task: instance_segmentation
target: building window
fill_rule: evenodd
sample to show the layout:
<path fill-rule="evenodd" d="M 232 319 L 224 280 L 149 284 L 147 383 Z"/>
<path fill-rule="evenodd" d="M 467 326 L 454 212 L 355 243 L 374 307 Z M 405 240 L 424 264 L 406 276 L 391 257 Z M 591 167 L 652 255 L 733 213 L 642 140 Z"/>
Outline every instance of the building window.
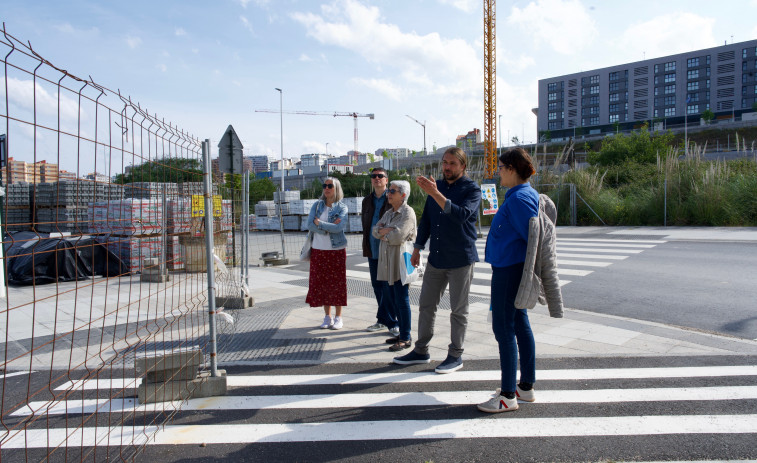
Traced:
<path fill-rule="evenodd" d="M 619 122 L 619 116 L 618 114 L 614 114 L 609 116 L 609 123 L 614 123 Z"/>
<path fill-rule="evenodd" d="M 673 73 L 667 74 L 665 74 L 665 83 L 675 82 L 676 80 L 676 74 L 674 71 Z"/>
<path fill-rule="evenodd" d="M 742 50 L 742 58 L 746 58 L 747 56 L 747 49 L 745 48 L 743 49 Z"/>
<path fill-rule="evenodd" d="M 706 67 L 706 76 L 709 77 L 710 75 L 710 69 L 711 69 L 710 67 Z"/>
<path fill-rule="evenodd" d="M 687 108 L 687 114 L 695 114 L 699 113 L 699 105 L 688 105 Z"/>
<path fill-rule="evenodd" d="M 581 95 L 584 96 L 587 94 L 587 87 L 583 87 L 581 90 Z"/>
<path fill-rule="evenodd" d="M 699 94 L 697 93 L 687 94 L 687 100 L 691 102 L 698 102 L 699 100 Z"/>
<path fill-rule="evenodd" d="M 611 81 L 618 80 L 619 74 L 618 72 L 612 72 L 610 73 L 609 74 L 609 80 Z"/>
<path fill-rule="evenodd" d="M 675 105 L 675 96 L 666 96 L 664 99 L 664 105 L 666 106 Z"/>
<path fill-rule="evenodd" d="M 590 87 L 590 94 L 598 94 L 599 92 L 599 86 L 597 85 Z"/>
<path fill-rule="evenodd" d="M 658 116 L 659 118 L 659 111 L 658 109 L 654 109 L 653 113 L 653 117 L 657 118 Z"/>
<path fill-rule="evenodd" d="M 618 112 L 619 108 L 619 105 L 617 104 L 610 104 L 609 107 L 609 113 Z"/>
<path fill-rule="evenodd" d="M 666 117 L 670 117 L 675 116 L 675 107 L 670 107 L 672 108 L 665 108 L 664 111 L 664 116 Z"/>
<path fill-rule="evenodd" d="M 706 88 L 709 89 L 710 87 L 710 79 L 707 79 L 706 82 Z"/>
<path fill-rule="evenodd" d="M 619 87 L 619 82 L 609 83 L 609 92 L 618 91 Z"/>
<path fill-rule="evenodd" d="M 744 97 L 741 101 L 741 107 L 744 108 L 746 108 L 746 101 L 747 101 Z"/>
<path fill-rule="evenodd" d="M 549 113 L 548 114 L 548 120 L 556 120 L 557 118 L 557 113 L 555 112 L 551 112 Z"/>
<path fill-rule="evenodd" d="M 699 65 L 699 58 L 697 57 L 695 58 L 691 58 L 687 60 L 687 67 L 691 68 L 694 67 L 698 67 Z"/>
<path fill-rule="evenodd" d="M 659 72 L 659 64 L 655 64 L 654 67 L 654 72 L 655 74 Z"/>
<path fill-rule="evenodd" d="M 655 76 L 654 79 L 654 83 L 655 85 L 659 84 L 659 76 Z"/>
<path fill-rule="evenodd" d="M 708 65 L 708 67 L 711 63 L 711 58 L 708 54 L 706 57 L 706 65 Z"/>
<path fill-rule="evenodd" d="M 612 102 L 619 101 L 619 94 L 617 93 L 613 93 L 609 95 L 609 101 Z"/>
<path fill-rule="evenodd" d="M 555 101 L 557 98 L 557 93 L 555 92 L 553 93 L 549 93 L 548 96 L 548 100 L 551 101 Z"/>
<path fill-rule="evenodd" d="M 675 71 L 676 69 L 676 62 L 674 61 L 670 62 L 665 63 L 664 68 L 665 72 L 671 71 Z"/>
<path fill-rule="evenodd" d="M 554 92 L 557 88 L 557 83 L 549 83 L 548 86 L 548 91 L 550 92 Z"/>
<path fill-rule="evenodd" d="M 590 77 L 590 84 L 598 84 L 599 82 L 599 75 L 595 75 Z"/>
<path fill-rule="evenodd" d="M 742 64 L 742 71 L 746 71 L 747 69 L 747 61 L 743 61 Z"/>
<path fill-rule="evenodd" d="M 695 91 L 699 89 L 699 81 L 695 81 L 691 82 L 688 82 L 687 85 L 687 90 L 690 91 Z"/>
<path fill-rule="evenodd" d="M 591 117 L 589 121 L 590 123 L 590 125 L 598 125 L 599 123 L 599 117 L 597 116 L 593 116 L 595 117 Z"/>
<path fill-rule="evenodd" d="M 691 80 L 693 79 L 697 79 L 699 76 L 699 71 L 697 70 L 689 70 L 687 73 L 687 79 Z"/>
<path fill-rule="evenodd" d="M 654 94 L 656 97 L 659 93 L 659 87 L 655 87 L 654 90 Z"/>
<path fill-rule="evenodd" d="M 669 84 L 671 85 L 666 85 L 664 88 L 664 93 L 667 94 L 675 93 L 676 89 L 676 85 L 674 84 Z"/>

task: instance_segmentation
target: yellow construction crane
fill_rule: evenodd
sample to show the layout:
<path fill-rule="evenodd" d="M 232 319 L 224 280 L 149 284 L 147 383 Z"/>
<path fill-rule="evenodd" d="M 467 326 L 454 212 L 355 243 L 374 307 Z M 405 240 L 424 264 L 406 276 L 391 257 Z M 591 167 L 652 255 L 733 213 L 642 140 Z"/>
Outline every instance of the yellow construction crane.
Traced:
<path fill-rule="evenodd" d="M 496 138 L 496 25 L 495 0 L 483 0 L 484 12 L 484 118 L 485 178 L 489 179 L 496 178 L 498 173 L 497 164 Z"/>
<path fill-rule="evenodd" d="M 362 114 L 354 112 L 328 112 L 306 111 L 285 111 L 269 109 L 261 109 L 254 112 L 279 113 L 322 116 L 330 116 L 334 117 L 345 116 L 352 117 L 354 120 L 354 157 L 350 156 L 350 162 L 355 161 L 358 153 L 358 117 L 367 117 L 372 120 L 375 118 L 373 113 L 367 114 Z"/>

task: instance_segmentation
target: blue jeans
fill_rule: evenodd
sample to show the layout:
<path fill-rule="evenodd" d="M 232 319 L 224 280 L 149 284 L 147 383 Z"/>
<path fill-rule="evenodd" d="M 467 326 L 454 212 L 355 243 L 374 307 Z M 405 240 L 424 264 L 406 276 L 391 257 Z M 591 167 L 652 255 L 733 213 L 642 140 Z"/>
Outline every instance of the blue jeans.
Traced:
<path fill-rule="evenodd" d="M 411 310 L 409 300 L 409 285 L 403 285 L 401 280 L 396 280 L 390 287 L 396 312 L 400 330 L 399 339 L 403 341 L 407 341 L 411 340 Z"/>
<path fill-rule="evenodd" d="M 518 357 L 520 357 L 521 382 L 530 383 L 535 383 L 535 343 L 533 333 L 530 326 L 526 309 L 515 309 L 514 303 L 523 271 L 523 262 L 503 268 L 492 266 L 491 294 L 492 314 L 492 328 L 499 346 L 501 370 L 501 387 L 503 392 L 515 392 Z"/>
<path fill-rule="evenodd" d="M 387 281 L 377 281 L 377 273 L 378 259 L 368 258 L 369 267 L 371 282 L 378 305 L 377 315 L 376 316 L 377 322 L 391 328 L 398 326 L 398 322 L 394 305 L 390 289 Z"/>

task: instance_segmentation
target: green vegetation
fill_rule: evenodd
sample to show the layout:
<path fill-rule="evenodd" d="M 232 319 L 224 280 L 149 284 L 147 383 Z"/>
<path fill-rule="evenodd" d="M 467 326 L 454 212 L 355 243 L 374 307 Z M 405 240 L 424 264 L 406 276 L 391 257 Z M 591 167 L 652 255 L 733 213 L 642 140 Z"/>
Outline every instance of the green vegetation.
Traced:
<path fill-rule="evenodd" d="M 114 183 L 121 184 L 136 182 L 171 182 L 175 183 L 192 182 L 199 182 L 203 181 L 203 173 L 202 164 L 199 159 L 187 158 L 163 158 L 155 161 L 151 161 L 132 167 L 128 174 L 118 174 Z"/>

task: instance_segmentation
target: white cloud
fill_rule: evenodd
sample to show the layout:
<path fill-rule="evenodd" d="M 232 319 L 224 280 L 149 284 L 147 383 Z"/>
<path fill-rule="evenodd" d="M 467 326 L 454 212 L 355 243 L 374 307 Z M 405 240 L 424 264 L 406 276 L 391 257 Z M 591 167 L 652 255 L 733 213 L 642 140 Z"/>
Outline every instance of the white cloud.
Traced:
<path fill-rule="evenodd" d="M 388 80 L 384 79 L 369 79 L 355 78 L 351 80 L 356 84 L 372 89 L 396 101 L 401 101 L 401 95 L 402 93 L 400 89 Z"/>
<path fill-rule="evenodd" d="M 156 68 L 163 72 L 166 72 L 168 68 L 167 68 L 166 64 L 162 63 L 161 63 L 157 65 L 156 64 Z"/>
<path fill-rule="evenodd" d="M 616 46 L 637 60 L 645 55 L 647 59 L 699 49 L 712 47 L 717 45 L 712 31 L 716 19 L 699 16 L 693 13 L 679 12 L 655 17 L 645 22 L 631 25 L 622 34 Z"/>
<path fill-rule="evenodd" d="M 269 0 L 254 0 L 254 3 L 260 7 L 265 7 L 269 4 Z M 242 7 L 246 9 L 248 4 L 253 0 L 237 0 L 237 1 Z"/>
<path fill-rule="evenodd" d="M 10 76 L 7 80 L 9 102 L 27 110 L 35 110 L 43 114 L 57 117 L 59 112 L 62 120 L 76 121 L 77 116 L 79 113 L 79 106 L 76 101 L 64 94 L 60 94 L 60 112 L 57 92 L 48 92 L 46 88 L 41 85 L 30 80 L 21 80 Z M 5 87 L 0 85 L 0 94 L 4 93 Z M 84 118 L 84 111 L 82 110 L 82 118 Z"/>
<path fill-rule="evenodd" d="M 307 55 L 303 53 L 303 54 L 300 55 L 299 60 L 299 61 L 304 62 L 311 62 L 314 60 Z"/>
<path fill-rule="evenodd" d="M 400 69 L 399 77 L 407 83 L 411 80 L 431 83 L 430 87 L 418 88 L 418 91 L 431 92 L 437 95 L 472 97 L 479 90 L 482 77 L 482 65 L 474 48 L 462 39 L 444 39 L 437 32 L 421 36 L 414 32 L 403 32 L 396 25 L 383 22 L 378 7 L 364 5 L 355 0 L 336 0 L 330 4 L 321 6 L 321 15 L 310 13 L 296 13 L 291 16 L 306 28 L 307 34 L 323 44 L 344 48 L 362 56 L 365 60 L 375 65 L 382 72 L 397 74 L 394 70 Z"/>
<path fill-rule="evenodd" d="M 185 36 L 187 35 L 186 31 L 182 28 L 181 27 L 177 27 L 175 30 L 175 35 L 178 36 Z"/>
<path fill-rule="evenodd" d="M 470 13 L 478 9 L 479 9 L 481 1 L 476 0 L 439 0 L 439 2 L 443 4 L 447 4 L 459 9 L 465 12 Z"/>
<path fill-rule="evenodd" d="M 243 25 L 246 29 L 252 33 L 254 33 L 252 26 L 249 21 L 245 16 L 241 16 L 240 14 L 240 19 Z"/>
<path fill-rule="evenodd" d="M 129 47 L 129 48 L 134 49 L 138 47 L 142 42 L 142 39 L 138 37 L 131 36 L 127 36 L 126 38 L 126 42 Z"/>
<path fill-rule="evenodd" d="M 535 0 L 522 9 L 514 6 L 505 22 L 508 24 L 517 26 L 537 44 L 545 43 L 553 48 L 556 52 L 567 55 L 576 54 L 591 44 L 598 34 L 596 26 L 582 3 L 578 0 Z"/>

